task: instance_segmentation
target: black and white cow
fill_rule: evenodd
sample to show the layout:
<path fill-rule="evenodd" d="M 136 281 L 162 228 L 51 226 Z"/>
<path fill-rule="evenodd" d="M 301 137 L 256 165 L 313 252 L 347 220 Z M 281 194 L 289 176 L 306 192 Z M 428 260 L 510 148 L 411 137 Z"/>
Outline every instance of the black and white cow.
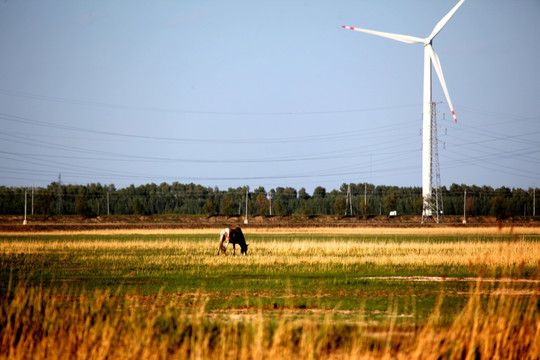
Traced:
<path fill-rule="evenodd" d="M 229 244 L 233 244 L 233 255 L 235 255 L 235 245 L 240 245 L 242 255 L 247 255 L 248 245 L 245 240 L 244 236 L 240 228 L 226 228 L 221 231 L 220 236 L 219 246 L 217 256 L 222 252 L 226 255 L 226 249 Z"/>

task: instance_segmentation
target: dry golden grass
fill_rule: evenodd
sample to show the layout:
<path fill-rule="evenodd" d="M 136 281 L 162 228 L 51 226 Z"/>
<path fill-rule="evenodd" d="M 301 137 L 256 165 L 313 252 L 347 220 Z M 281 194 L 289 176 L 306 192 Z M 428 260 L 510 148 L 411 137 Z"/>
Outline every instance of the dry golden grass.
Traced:
<path fill-rule="evenodd" d="M 279 317 L 273 322 L 266 321 L 261 308 L 254 316 L 232 321 L 226 317 L 209 316 L 205 308 L 207 298 L 202 293 L 194 304 L 186 308 L 173 299 L 164 307 L 142 308 L 120 298 L 101 291 L 79 295 L 79 300 L 67 304 L 45 290 L 19 286 L 4 299 L 0 307 L 0 359 L 259 359 L 479 359 L 538 359 L 540 355 L 540 315 L 537 308 L 538 297 L 495 295 L 485 298 L 479 283 L 460 315 L 449 326 L 440 326 L 437 306 L 427 324 L 415 329 L 400 328 L 397 322 L 391 321 L 382 328 L 369 328 L 361 316 L 346 324 L 334 322 L 331 314 L 322 320 L 307 318 L 296 320 L 286 317 Z M 389 314 L 396 313 L 395 303 L 389 302 Z"/>
<path fill-rule="evenodd" d="M 158 241 L 148 241 L 144 239 L 138 239 L 122 241 L 79 240 L 41 241 L 38 236 L 32 240 L 15 240 L 7 242 L 0 242 L 0 253 L 5 256 L 10 254 L 69 253 L 75 251 L 86 253 L 89 258 L 95 256 L 94 252 L 99 250 L 101 259 L 110 259 L 130 257 L 135 252 L 148 252 L 148 260 L 155 264 L 175 264 L 196 263 L 212 265 L 234 262 L 240 264 L 258 264 L 262 265 L 275 264 L 299 265 L 306 264 L 339 264 L 343 265 L 365 263 L 380 265 L 488 265 L 493 267 L 518 265 L 535 267 L 540 260 L 540 242 L 523 240 L 494 242 L 490 241 L 461 241 L 445 242 L 407 241 L 396 242 L 378 241 L 359 241 L 338 239 L 326 241 L 315 241 L 307 239 L 284 242 L 269 235 L 269 240 L 257 243 L 251 243 L 248 257 L 214 256 L 217 251 L 217 242 L 214 238 L 197 241 L 182 241 L 166 239 Z M 232 255 L 232 249 L 228 248 L 228 254 Z M 163 255 L 155 256 L 156 251 Z"/>

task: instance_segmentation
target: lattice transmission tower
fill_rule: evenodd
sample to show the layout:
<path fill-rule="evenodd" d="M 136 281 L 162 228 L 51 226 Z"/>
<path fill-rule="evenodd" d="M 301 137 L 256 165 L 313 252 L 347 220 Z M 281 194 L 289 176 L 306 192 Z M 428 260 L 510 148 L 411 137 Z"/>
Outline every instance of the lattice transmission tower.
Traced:
<path fill-rule="evenodd" d="M 444 210 L 442 194 L 438 151 L 439 143 L 438 132 L 439 128 L 437 122 L 436 102 L 431 102 L 431 133 L 430 140 L 431 151 L 430 172 L 432 177 L 431 180 L 432 188 L 430 192 L 431 196 L 428 200 L 424 202 L 422 214 L 422 223 L 429 220 L 433 220 L 437 223 L 444 222 Z"/>

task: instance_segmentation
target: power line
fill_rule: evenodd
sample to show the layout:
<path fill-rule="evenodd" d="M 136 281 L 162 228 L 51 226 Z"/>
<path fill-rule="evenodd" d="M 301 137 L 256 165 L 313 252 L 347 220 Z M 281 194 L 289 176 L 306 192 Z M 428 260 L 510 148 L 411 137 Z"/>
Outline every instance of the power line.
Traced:
<path fill-rule="evenodd" d="M 142 140 L 188 143 L 217 144 L 231 144 L 231 139 L 215 138 L 183 138 L 141 135 L 135 134 L 98 130 L 54 123 L 10 114 L 0 113 L 0 118 L 9 121 L 30 125 L 62 130 L 73 131 L 88 134 L 104 135 L 109 136 Z M 330 141 L 340 141 L 347 138 L 354 138 L 360 136 L 372 135 L 378 132 L 387 131 L 391 129 L 396 130 L 395 124 L 382 127 L 371 128 L 353 131 L 348 131 L 333 133 L 329 133 L 318 135 L 312 135 L 288 137 L 244 139 L 240 138 L 234 140 L 235 144 L 292 143 L 305 142 Z M 410 127 L 404 124 L 401 129 Z"/>
<path fill-rule="evenodd" d="M 291 111 L 269 112 L 224 111 L 214 111 L 196 110 L 178 109 L 154 107 L 135 106 L 77 99 L 62 97 L 58 97 L 34 94 L 3 89 L 0 89 L 0 94 L 16 97 L 42 101 L 94 107 L 120 109 L 149 112 L 174 113 L 200 115 L 223 115 L 227 116 L 231 115 L 242 116 L 280 116 L 303 115 L 338 114 L 349 113 L 368 112 L 404 108 L 416 106 L 416 104 L 397 105 L 393 106 L 378 107 L 358 109 L 330 110 L 306 111 Z"/>

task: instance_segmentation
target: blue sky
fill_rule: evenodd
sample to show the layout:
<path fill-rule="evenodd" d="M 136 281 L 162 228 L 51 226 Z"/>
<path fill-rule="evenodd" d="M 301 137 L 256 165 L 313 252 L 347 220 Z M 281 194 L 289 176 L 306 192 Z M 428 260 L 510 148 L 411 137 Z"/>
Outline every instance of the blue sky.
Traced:
<path fill-rule="evenodd" d="M 44 186 L 58 179 L 71 184 L 103 183 L 119 187 L 150 183 L 192 182 L 222 189 L 240 186 L 274 188 L 278 186 L 304 187 L 310 192 L 319 185 L 331 190 L 349 182 L 421 187 L 421 138 L 423 54 L 422 45 L 402 43 L 340 28 L 341 24 L 425 38 L 457 1 L 130 1 L 20 1 L 0 2 L 0 186 Z M 454 125 L 438 80 L 433 81 L 433 100 L 438 101 L 441 183 L 448 186 L 454 183 L 528 188 L 540 184 L 540 46 L 540 1 L 468 0 L 432 42 L 439 57 L 458 120 Z"/>

